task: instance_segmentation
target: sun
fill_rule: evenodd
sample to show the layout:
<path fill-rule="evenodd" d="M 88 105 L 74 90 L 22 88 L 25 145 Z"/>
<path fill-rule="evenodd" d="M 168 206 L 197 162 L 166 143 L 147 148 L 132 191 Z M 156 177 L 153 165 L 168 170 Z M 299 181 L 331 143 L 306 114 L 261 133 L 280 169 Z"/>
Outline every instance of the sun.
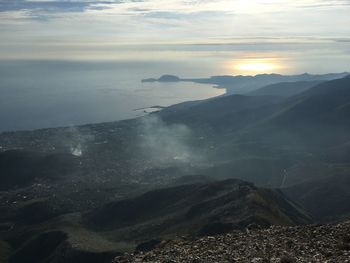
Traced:
<path fill-rule="evenodd" d="M 246 75 L 252 75 L 264 73 L 275 73 L 275 71 L 277 71 L 281 68 L 279 64 L 279 63 L 274 60 L 268 59 L 241 59 L 243 60 L 238 60 L 231 62 L 230 63 L 230 68 L 236 73 Z"/>

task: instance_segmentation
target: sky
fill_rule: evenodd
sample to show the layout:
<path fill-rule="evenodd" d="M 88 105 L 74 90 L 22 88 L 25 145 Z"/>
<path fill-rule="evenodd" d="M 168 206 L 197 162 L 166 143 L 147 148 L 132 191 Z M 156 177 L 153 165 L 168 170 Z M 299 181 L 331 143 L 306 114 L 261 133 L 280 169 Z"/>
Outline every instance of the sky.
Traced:
<path fill-rule="evenodd" d="M 345 71 L 350 53 L 350 0 L 189 0 L 17 0 L 0 0 L 0 59 L 45 59 L 130 60 L 154 60 L 158 59 L 185 60 L 186 58 L 217 59 L 233 72 L 287 71 L 305 70 L 322 72 L 330 69 L 322 65 L 327 61 L 338 64 L 334 70 Z M 307 55 L 311 62 L 309 66 L 299 67 L 297 61 Z M 246 62 L 231 62 L 225 58 L 232 56 Z"/>

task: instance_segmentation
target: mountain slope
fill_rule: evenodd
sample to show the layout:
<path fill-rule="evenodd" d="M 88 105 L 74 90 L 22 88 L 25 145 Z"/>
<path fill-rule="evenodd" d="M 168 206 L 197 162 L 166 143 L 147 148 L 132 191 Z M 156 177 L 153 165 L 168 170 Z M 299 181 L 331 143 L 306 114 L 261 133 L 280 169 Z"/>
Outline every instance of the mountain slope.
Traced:
<path fill-rule="evenodd" d="M 312 179 L 317 179 L 313 172 L 327 167 L 327 162 L 341 161 L 346 163 L 350 161 L 349 157 L 350 127 L 350 77 L 324 82 L 294 96 L 282 99 L 266 96 L 254 96 L 232 95 L 201 102 L 193 103 L 187 107 L 183 104 L 180 109 L 175 105 L 158 114 L 166 123 L 185 123 L 201 140 L 197 143 L 202 152 L 206 153 L 210 161 L 207 171 L 200 169 L 199 173 L 210 176 L 214 174 L 222 178 L 232 177 L 251 181 L 260 185 L 278 187 L 283 185 L 286 170 L 289 177 L 286 182 L 296 184 Z M 306 166 L 314 167 L 311 169 L 302 169 Z M 289 170 L 298 171 L 293 173 Z"/>
<path fill-rule="evenodd" d="M 325 124 L 333 124 L 344 121 L 348 122 L 348 118 L 345 118 L 348 113 L 350 100 L 350 77 L 346 77 L 346 78 L 325 82 L 315 86 L 312 88 L 292 98 L 290 102 L 293 101 L 294 105 L 281 114 L 277 119 L 285 119 L 285 121 L 296 121 L 303 122 L 308 121 L 319 122 L 321 121 Z"/>
<path fill-rule="evenodd" d="M 344 143 L 350 140 L 349 132 L 350 128 L 350 77 L 326 82 L 320 84 L 301 94 L 297 95 L 284 103 L 284 110 L 276 114 L 269 122 L 274 130 L 272 134 L 281 131 L 292 133 L 297 136 L 300 141 L 306 145 L 311 144 L 318 147 L 325 146 L 332 146 Z"/>
<path fill-rule="evenodd" d="M 182 123 L 188 125 L 192 128 L 205 127 L 215 127 L 216 131 L 218 131 L 223 128 L 230 127 L 231 130 L 241 128 L 273 112 L 275 106 L 281 99 L 275 96 L 255 96 L 233 95 L 229 95 L 207 100 L 180 104 L 168 107 L 157 114 L 166 122 Z M 260 109 L 256 111 L 255 109 Z"/>
<path fill-rule="evenodd" d="M 252 107 L 245 111 L 242 111 L 235 117 L 227 119 L 221 118 L 226 112 L 230 112 L 232 105 L 227 107 L 226 111 L 220 112 L 216 111 L 214 115 L 227 126 L 236 127 L 236 123 L 240 123 L 243 112 L 248 116 L 253 116 L 256 118 L 244 118 L 245 125 L 240 127 L 239 136 L 234 133 L 227 134 L 227 137 L 236 138 L 240 140 L 249 141 L 256 140 L 267 143 L 271 147 L 279 147 L 279 145 L 317 149 L 321 147 L 329 147 L 346 143 L 350 140 L 350 77 L 330 81 L 322 83 L 302 93 L 278 102 L 267 104 L 260 107 Z M 228 128 L 227 131 L 233 131 Z"/>
<path fill-rule="evenodd" d="M 289 97 L 305 91 L 323 82 L 324 81 L 316 80 L 314 81 L 307 81 L 289 82 L 285 82 L 273 84 L 264 87 L 253 91 L 246 94 L 246 95 L 255 96 L 274 96 Z"/>
<path fill-rule="evenodd" d="M 98 231 L 112 231 L 113 239 L 131 240 L 136 238 L 147 240 L 161 237 L 185 234 L 199 235 L 216 234 L 229 231 L 232 229 L 243 228 L 250 224 L 254 223 L 264 226 L 272 224 L 290 225 L 309 222 L 309 218 L 283 195 L 280 191 L 257 188 L 252 184 L 237 180 L 231 180 L 202 184 L 186 185 L 152 191 L 135 198 L 109 204 L 84 216 L 87 225 Z"/>
<path fill-rule="evenodd" d="M 312 124 L 321 126 L 339 124 L 343 125 L 348 123 L 349 118 L 346 118 L 350 112 L 350 77 L 324 82 L 313 87 L 306 91 L 286 99 L 282 99 L 275 96 L 255 96 L 233 95 L 220 97 L 213 99 L 185 104 L 176 105 L 166 108 L 158 114 L 161 118 L 168 122 L 182 122 L 194 127 L 197 125 L 204 126 L 212 125 L 216 128 L 220 128 L 220 126 L 231 126 L 231 131 L 238 128 L 244 128 L 249 124 L 251 125 L 264 119 L 268 120 L 269 124 L 275 125 L 280 127 L 272 127 L 277 129 L 282 127 L 291 128 L 299 122 L 299 126 L 308 127 Z M 246 125 L 238 125 L 243 122 Z"/>
<path fill-rule="evenodd" d="M 289 197 L 302 205 L 306 210 L 310 212 L 314 219 L 319 222 L 338 220 L 345 218 L 349 218 L 350 214 L 350 205 L 349 207 L 350 199 L 350 175 L 346 174 L 347 175 L 336 175 L 318 180 L 292 186 L 283 190 Z"/>
<path fill-rule="evenodd" d="M 270 225 L 291 225 L 309 223 L 311 219 L 305 212 L 287 198 L 278 190 L 259 188 L 250 183 L 233 179 L 222 181 L 210 181 L 155 190 L 130 198 L 108 203 L 97 208 L 81 213 L 76 210 L 66 212 L 64 208 L 57 208 L 49 199 L 45 199 L 25 201 L 18 205 L 12 204 L 8 209 L 0 206 L 0 251 L 4 251 L 4 257 L 9 258 L 10 263 L 25 262 L 55 263 L 60 262 L 110 262 L 110 259 L 123 252 L 135 248 L 137 244 L 154 239 L 163 239 L 180 235 L 200 236 L 220 234 L 247 227 L 257 226 L 266 227 Z M 93 202 L 93 198 L 87 197 L 86 202 Z M 94 194 L 90 188 L 90 196 Z"/>

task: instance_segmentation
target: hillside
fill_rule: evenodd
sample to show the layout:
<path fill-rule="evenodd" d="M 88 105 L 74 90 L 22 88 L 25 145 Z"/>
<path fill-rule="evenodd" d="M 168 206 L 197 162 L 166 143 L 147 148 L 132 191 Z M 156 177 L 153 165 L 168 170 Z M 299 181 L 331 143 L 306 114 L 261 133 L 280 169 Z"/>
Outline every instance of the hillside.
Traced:
<path fill-rule="evenodd" d="M 313 81 L 305 81 L 289 82 L 285 82 L 273 84 L 266 86 L 248 93 L 245 95 L 256 96 L 274 96 L 289 97 L 305 91 L 323 82 L 324 81 L 317 80 Z"/>
<path fill-rule="evenodd" d="M 281 105 L 281 110 L 273 115 L 264 125 L 260 134 L 271 140 L 276 140 L 283 145 L 288 141 L 300 146 L 316 152 L 323 147 L 333 147 L 341 145 L 348 142 L 350 138 L 349 134 L 350 124 L 348 116 L 350 112 L 350 77 L 345 78 L 322 83 L 302 93 L 288 99 Z"/>
<path fill-rule="evenodd" d="M 349 204 L 350 196 L 350 178 L 349 174 L 341 174 L 328 177 L 315 181 L 306 182 L 302 184 L 295 185 L 289 188 L 283 189 L 283 192 L 293 200 L 294 200 L 303 206 L 311 214 L 315 221 L 320 222 L 324 222 L 339 221 L 346 218 L 349 218 L 350 214 L 350 208 Z"/>
<path fill-rule="evenodd" d="M 283 171 L 303 162 L 325 162 L 324 158 L 330 159 L 340 158 L 339 154 L 341 149 L 345 158 L 347 144 L 350 140 L 349 112 L 350 98 L 350 78 L 345 78 L 322 83 L 304 92 L 282 100 L 276 99 L 268 101 L 266 96 L 251 97 L 234 95 L 216 99 L 211 101 L 206 101 L 171 111 L 172 107 L 159 114 L 166 122 L 185 123 L 199 134 L 204 137 L 209 146 L 209 155 L 221 157 L 221 163 L 225 165 L 229 162 L 236 162 L 239 154 L 239 160 L 253 160 L 260 159 L 264 162 L 278 158 L 287 165 L 280 168 L 279 177 L 283 177 Z M 228 157 L 226 163 L 222 156 Z M 220 107 L 213 107 L 216 103 Z M 343 158 L 343 162 L 349 161 Z"/>
<path fill-rule="evenodd" d="M 217 133 L 223 128 L 228 127 L 232 130 L 242 128 L 263 117 L 271 113 L 277 103 L 281 101 L 280 97 L 272 96 L 254 96 L 234 95 L 230 95 L 202 101 L 183 103 L 183 104 L 171 106 L 158 113 L 161 118 L 167 122 L 178 123 L 183 123 L 195 129 L 199 127 L 215 127 Z M 254 114 L 249 114 L 250 112 L 254 112 Z"/>
<path fill-rule="evenodd" d="M 135 239 L 144 240 L 184 234 L 195 235 L 217 234 L 235 229 L 243 228 L 253 223 L 263 226 L 268 226 L 272 224 L 283 225 L 292 225 L 310 222 L 309 218 L 297 207 L 278 191 L 258 188 L 251 184 L 242 181 L 230 179 L 230 180 L 208 183 L 192 184 L 157 190 L 152 191 L 133 199 L 128 199 L 117 202 L 111 203 L 84 216 L 87 225 L 98 231 L 112 231 L 113 239 L 130 240 Z"/>
<path fill-rule="evenodd" d="M 162 240 L 168 238 L 173 238 L 179 235 L 196 236 L 201 236 L 226 233 L 236 229 L 242 229 L 251 225 L 258 225 L 262 227 L 267 227 L 271 225 L 292 225 L 309 223 L 311 219 L 306 213 L 283 195 L 281 191 L 259 188 L 250 183 L 231 179 L 232 180 L 181 185 L 163 189 L 154 190 L 132 198 L 127 198 L 120 201 L 106 202 L 99 207 L 81 212 L 76 209 L 76 205 L 71 205 L 67 202 L 58 206 L 54 199 L 46 198 L 17 201 L 9 206 L 0 205 L 0 249 L 6 251 L 10 263 L 24 262 L 48 263 L 65 262 L 110 262 L 111 258 L 123 252 L 133 250 L 138 244 L 152 240 Z M 90 190 L 89 195 L 96 194 Z M 90 202 L 95 199 L 87 197 Z M 50 194 L 56 194 L 53 190 Z"/>
<path fill-rule="evenodd" d="M 271 147 L 275 143 L 272 139 L 283 144 L 289 143 L 291 139 L 294 141 L 301 140 L 299 144 L 305 144 L 322 142 L 322 144 L 348 140 L 349 119 L 350 91 L 350 77 L 344 78 L 321 83 L 303 92 L 291 97 L 284 99 L 268 96 L 253 96 L 233 95 L 195 103 L 184 105 L 180 108 L 176 106 L 170 107 L 159 113 L 163 120 L 170 122 L 184 123 L 195 129 L 198 127 L 207 127 L 212 130 L 215 126 L 215 133 L 211 136 L 216 137 L 218 133 L 223 132 L 222 136 L 233 139 L 237 138 L 242 139 L 242 135 L 245 140 L 258 140 L 262 141 L 270 139 L 269 143 Z M 235 132 L 239 132 L 239 138 Z M 317 131 L 323 130 L 322 134 Z"/>

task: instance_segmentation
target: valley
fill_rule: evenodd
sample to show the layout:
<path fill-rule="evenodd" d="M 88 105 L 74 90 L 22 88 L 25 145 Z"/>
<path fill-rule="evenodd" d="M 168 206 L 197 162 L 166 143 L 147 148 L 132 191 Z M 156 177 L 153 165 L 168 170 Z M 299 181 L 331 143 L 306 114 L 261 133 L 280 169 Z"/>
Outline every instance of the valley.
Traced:
<path fill-rule="evenodd" d="M 38 262 L 42 263 L 71 262 L 110 262 L 125 252 L 131 253 L 135 248 L 149 245 L 151 241 L 156 244 L 183 236 L 195 240 L 209 236 L 220 238 L 227 233 L 237 233 L 253 226 L 264 229 L 274 226 L 284 226 L 277 231 L 294 231 L 296 225 L 308 225 L 313 223 L 332 224 L 348 220 L 350 215 L 349 199 L 350 177 L 350 124 L 349 120 L 350 90 L 350 77 L 344 77 L 328 81 L 321 80 L 306 84 L 298 82 L 275 84 L 248 94 L 227 95 L 206 100 L 187 102 L 171 106 L 143 117 L 124 121 L 28 131 L 6 132 L 0 134 L 0 249 L 4 262 Z M 43 243 L 48 245 L 44 251 L 40 249 Z M 134 262 L 127 256 L 124 262 Z"/>

